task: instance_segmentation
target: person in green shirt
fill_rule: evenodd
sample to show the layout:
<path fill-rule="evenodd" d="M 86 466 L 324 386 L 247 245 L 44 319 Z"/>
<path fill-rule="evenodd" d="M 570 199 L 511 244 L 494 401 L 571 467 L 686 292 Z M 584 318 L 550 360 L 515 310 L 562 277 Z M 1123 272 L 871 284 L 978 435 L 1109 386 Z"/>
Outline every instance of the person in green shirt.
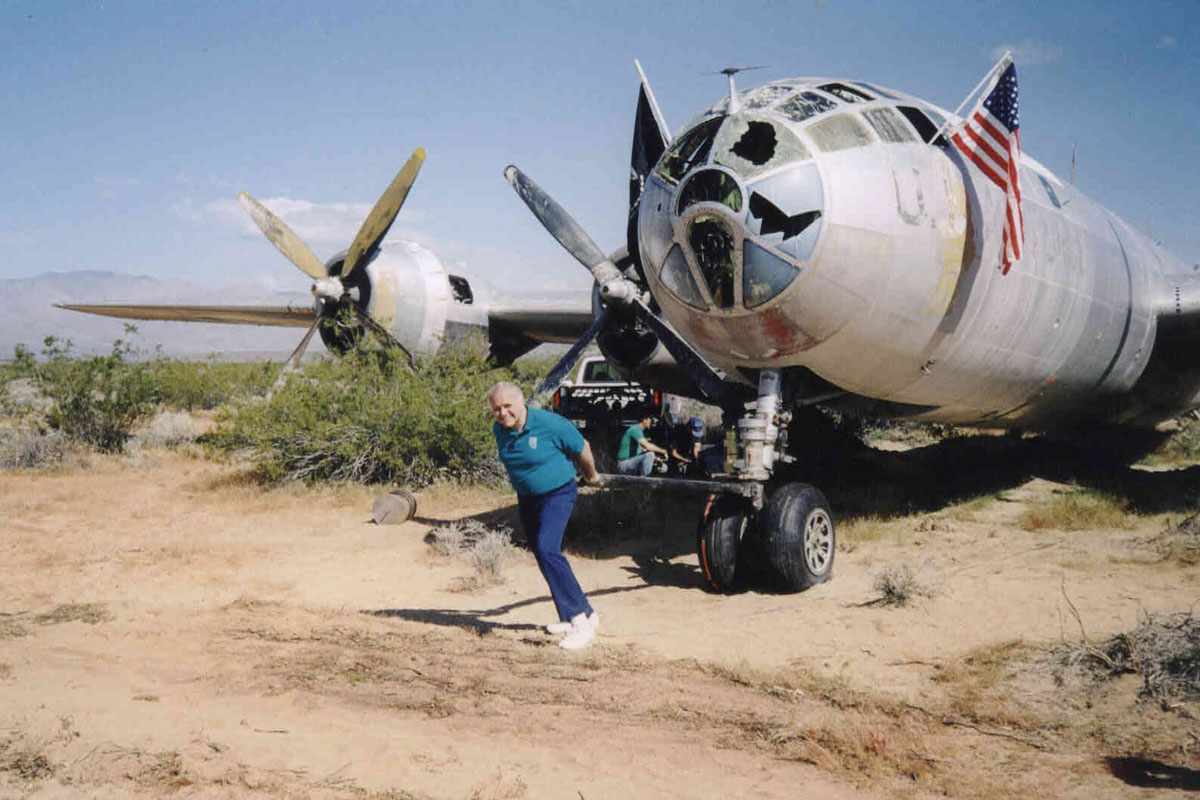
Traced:
<path fill-rule="evenodd" d="M 647 476 L 651 474 L 656 454 L 666 457 L 667 451 L 650 441 L 644 433 L 654 424 L 652 418 L 646 417 L 638 423 L 628 427 L 621 438 L 617 454 L 617 469 L 620 474 Z"/>
<path fill-rule="evenodd" d="M 547 583 L 560 620 L 545 627 L 549 633 L 566 635 L 558 644 L 564 649 L 576 650 L 588 647 L 595 638 L 599 625 L 599 616 L 590 605 L 561 549 L 563 535 L 577 498 L 576 464 L 587 483 L 598 483 L 600 479 L 590 447 L 578 430 L 570 421 L 550 411 L 526 406 L 522 390 L 511 383 L 501 382 L 493 386 L 486 397 L 494 420 L 492 428 L 500 459 L 517 494 L 519 515 L 526 535 L 532 545 L 537 563 Z"/>

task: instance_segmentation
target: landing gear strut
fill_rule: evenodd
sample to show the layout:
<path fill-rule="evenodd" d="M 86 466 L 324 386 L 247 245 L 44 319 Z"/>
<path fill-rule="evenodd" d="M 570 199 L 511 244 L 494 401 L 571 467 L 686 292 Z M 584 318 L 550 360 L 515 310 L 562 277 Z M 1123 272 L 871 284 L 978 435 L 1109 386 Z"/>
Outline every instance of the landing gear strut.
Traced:
<path fill-rule="evenodd" d="M 754 482 L 766 488 L 747 499 L 728 496 L 709 500 L 698 531 L 697 546 L 701 569 L 710 588 L 722 592 L 730 591 L 760 559 L 772 589 L 788 592 L 802 591 L 831 578 L 837 538 L 832 514 L 824 494 L 808 484 L 792 482 L 767 486 L 777 463 L 794 460 L 787 453 L 786 431 L 791 412 L 782 411 L 781 375 L 778 370 L 763 370 L 759 375 L 758 398 L 753 408 L 737 421 L 738 458 L 733 462 L 734 477 L 742 482 Z"/>

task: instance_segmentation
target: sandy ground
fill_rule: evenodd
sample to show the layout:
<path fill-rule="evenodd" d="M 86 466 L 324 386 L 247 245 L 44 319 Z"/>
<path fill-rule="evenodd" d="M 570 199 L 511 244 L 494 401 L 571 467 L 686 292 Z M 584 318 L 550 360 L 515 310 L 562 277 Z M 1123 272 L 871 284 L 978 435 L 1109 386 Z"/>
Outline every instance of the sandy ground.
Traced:
<path fill-rule="evenodd" d="M 472 569 L 462 558 L 437 556 L 424 539 L 432 527 L 471 516 L 494 525 L 513 521 L 513 497 L 476 489 L 435 488 L 422 494 L 417 520 L 394 527 L 369 522 L 372 493 L 361 489 L 261 489 L 235 468 L 165 451 L 131 459 L 93 458 L 88 469 L 0 475 L 0 797 L 246 796 L 443 798 L 784 797 L 1166 797 L 1200 785 L 1200 728 L 1186 711 L 1137 702 L 1135 677 L 1099 685 L 1055 678 L 1050 650 L 1085 633 L 1093 642 L 1135 626 L 1139 613 L 1187 610 L 1200 598 L 1200 569 L 1161 561 L 1151 540 L 1197 496 L 1194 470 L 1133 480 L 1147 510 L 1124 527 L 1083 531 L 1024 530 L 1022 512 L 1066 489 L 1063 475 L 1022 462 L 1001 470 L 985 446 L 979 478 L 930 495 L 905 488 L 938 480 L 930 462 L 963 475 L 961 453 L 893 454 L 891 491 L 833 485 L 858 506 L 846 515 L 833 581 L 798 596 L 748 591 L 723 597 L 704 592 L 692 547 L 698 503 L 589 498 L 577 516 L 593 528 L 574 537 L 572 563 L 603 620 L 598 645 L 581 654 L 565 653 L 540 628 L 554 612 L 531 555 L 515 552 L 497 585 L 467 589 Z M 904 608 L 874 604 L 881 569 L 909 566 L 922 593 Z"/>

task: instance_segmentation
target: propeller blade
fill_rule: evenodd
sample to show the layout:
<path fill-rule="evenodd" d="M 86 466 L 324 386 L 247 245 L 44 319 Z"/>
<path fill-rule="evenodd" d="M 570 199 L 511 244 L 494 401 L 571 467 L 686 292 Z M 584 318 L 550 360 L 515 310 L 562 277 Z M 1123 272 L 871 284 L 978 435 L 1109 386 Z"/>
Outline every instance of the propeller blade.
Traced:
<path fill-rule="evenodd" d="M 246 192 L 238 194 L 239 201 L 258 227 L 279 251 L 303 272 L 310 277 L 319 280 L 328 276 L 324 265 L 301 238 L 297 235 L 277 216 Z"/>
<path fill-rule="evenodd" d="M 321 317 L 317 316 L 313 321 L 298 345 L 288 358 L 274 383 L 267 394 L 268 401 L 285 384 L 288 376 L 299 368 L 300 361 L 313 335 L 316 331 L 321 321 Z"/>
<path fill-rule="evenodd" d="M 695 382 L 707 402 L 724 407 L 733 402 L 741 402 L 734 384 L 728 382 L 665 321 L 652 311 L 642 299 L 638 298 L 633 301 L 634 308 L 640 320 L 652 330 L 678 363 Z"/>
<path fill-rule="evenodd" d="M 515 166 L 509 165 L 504 172 L 505 178 L 533 213 L 553 237 L 577 260 L 590 271 L 600 285 L 622 278 L 621 273 L 604 254 L 580 225 L 552 198 Z"/>
<path fill-rule="evenodd" d="M 288 359 L 288 364 L 291 369 L 298 369 L 301 359 L 308 346 L 311 339 L 318 328 L 322 318 L 318 316 L 313 323 L 308 329 L 298 345 Z"/>
<path fill-rule="evenodd" d="M 375 320 L 365 311 L 354 304 L 350 304 L 356 314 L 363 323 L 385 342 L 398 349 L 407 358 L 407 366 L 411 369 L 415 369 L 416 363 L 414 356 L 403 344 L 384 327 Z"/>
<path fill-rule="evenodd" d="M 373 255 L 393 223 L 418 175 L 426 156 L 425 149 L 418 147 L 381 196 L 358 231 L 345 259 L 341 274 L 343 278 L 349 276 L 359 263 Z"/>
<path fill-rule="evenodd" d="M 529 402 L 538 407 L 542 407 L 545 401 L 558 387 L 566 376 L 575 365 L 583 352 L 604 326 L 608 312 L 606 308 L 602 307 L 589 327 L 547 374 L 538 386 Z"/>

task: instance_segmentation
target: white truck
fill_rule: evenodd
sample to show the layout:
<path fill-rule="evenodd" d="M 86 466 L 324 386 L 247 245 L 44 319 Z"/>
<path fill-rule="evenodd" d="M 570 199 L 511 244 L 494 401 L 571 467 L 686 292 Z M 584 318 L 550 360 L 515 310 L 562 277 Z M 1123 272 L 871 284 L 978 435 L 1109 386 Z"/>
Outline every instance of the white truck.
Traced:
<path fill-rule="evenodd" d="M 573 421 L 583 432 L 591 444 L 602 472 L 611 472 L 617 444 L 625 428 L 647 417 L 658 419 L 663 412 L 664 394 L 660 391 L 623 379 L 602 355 L 582 357 L 572 377 L 563 381 L 551 400 L 550 407 L 557 413 Z"/>

